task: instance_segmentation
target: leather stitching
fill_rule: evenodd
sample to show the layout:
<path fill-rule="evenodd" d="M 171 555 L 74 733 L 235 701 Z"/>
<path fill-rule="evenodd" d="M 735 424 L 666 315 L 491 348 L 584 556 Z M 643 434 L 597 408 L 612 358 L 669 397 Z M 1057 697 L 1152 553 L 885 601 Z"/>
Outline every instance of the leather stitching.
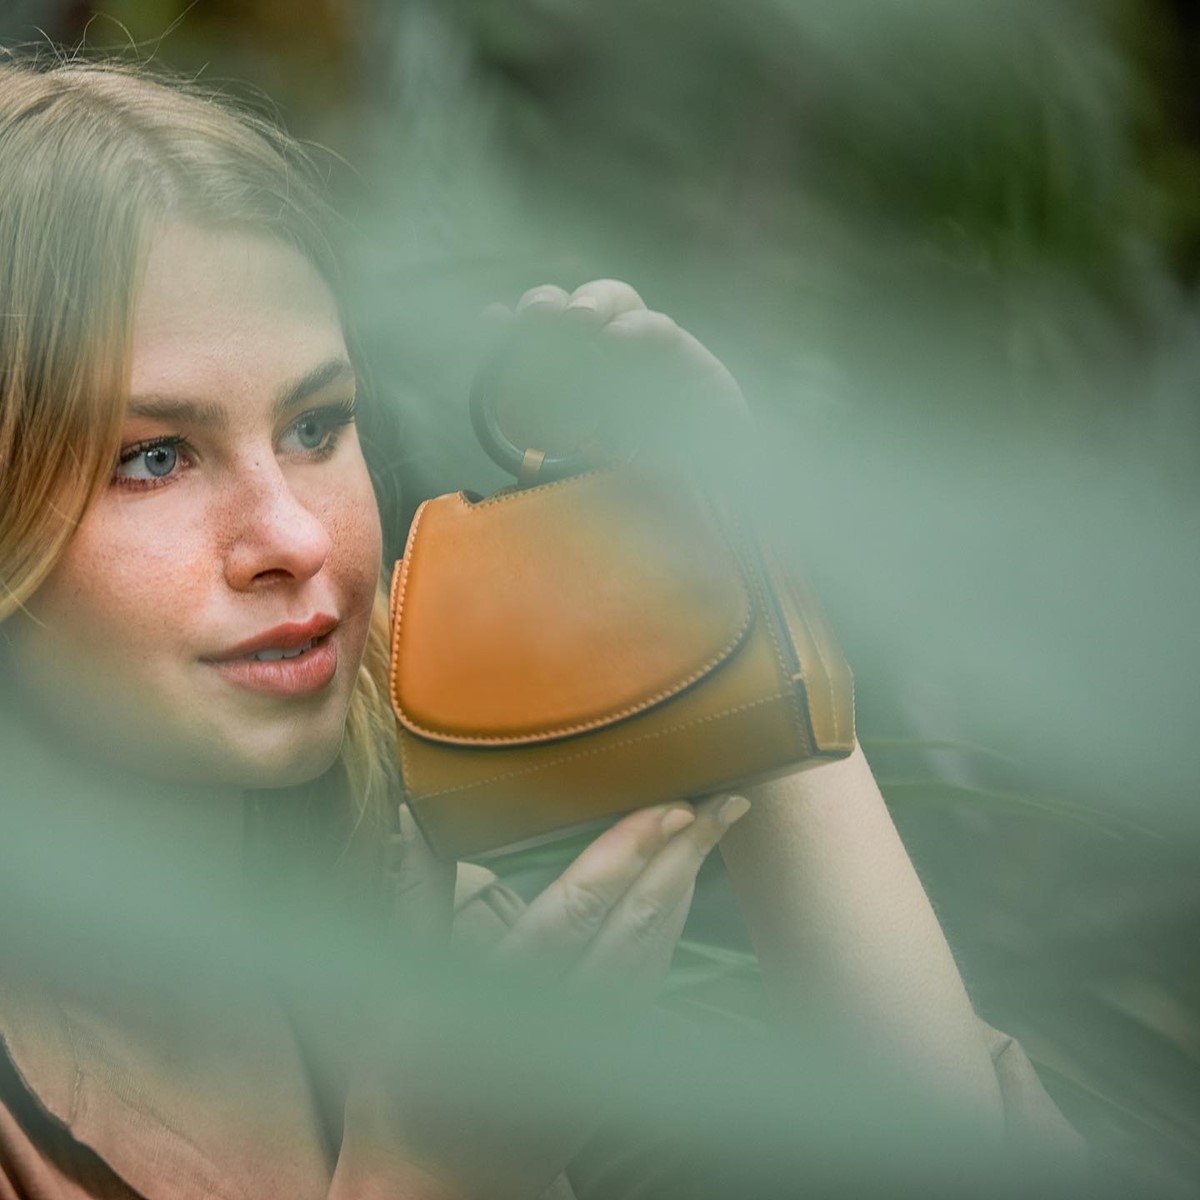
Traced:
<path fill-rule="evenodd" d="M 399 702 L 397 680 L 403 608 L 407 579 L 416 546 L 417 531 L 426 507 L 424 503 L 415 514 L 404 556 L 399 567 L 399 577 L 393 579 L 391 603 L 393 621 L 389 673 L 389 690 L 392 709 L 401 725 L 412 732 L 438 741 L 443 744 L 498 746 L 534 745 L 607 727 L 642 712 L 678 694 L 709 673 L 729 656 L 744 640 L 753 623 L 755 612 L 749 594 L 749 582 L 741 564 L 719 528 L 714 531 L 723 543 L 742 586 L 743 618 L 733 637 L 710 658 L 685 678 L 654 694 L 616 711 L 588 721 L 562 726 L 535 734 L 499 735 L 449 734 L 423 726 L 404 711 Z M 538 488 L 491 498 L 471 505 L 461 490 L 455 497 L 461 505 L 476 509 L 492 503 L 529 495 L 544 488 L 552 488 L 604 473 L 598 470 L 543 485 Z"/>
<path fill-rule="evenodd" d="M 398 719 L 403 719 L 397 700 L 397 667 L 401 628 L 400 618 L 411 560 L 416 548 L 415 541 L 417 532 L 429 502 L 427 501 L 418 508 L 409 531 L 404 555 L 398 565 L 398 575 L 394 576 L 390 599 L 392 612 L 391 647 L 389 667 L 389 693 L 393 709 Z"/>
<path fill-rule="evenodd" d="M 442 743 L 508 746 L 535 745 L 565 737 L 602 729 L 642 712 L 680 693 L 693 683 L 707 675 L 733 652 L 745 638 L 754 617 L 752 608 L 748 604 L 746 616 L 734 637 L 711 658 L 689 675 L 667 688 L 624 708 L 586 722 L 581 722 L 532 735 L 475 735 L 457 734 L 451 735 L 424 727 L 398 709 L 393 692 L 393 708 L 404 727 L 415 733 L 425 735 Z"/>
<path fill-rule="evenodd" d="M 613 473 L 614 468 L 597 468 L 592 470 L 534 486 L 510 492 L 498 493 L 472 504 L 467 500 L 464 493 L 460 491 L 457 496 L 461 504 L 477 509 L 494 506 L 502 503 L 515 501 L 570 484 L 577 484 L 581 481 L 594 478 L 601 475 Z"/>
<path fill-rule="evenodd" d="M 532 775 L 563 763 L 597 755 L 613 750 L 673 734 L 692 727 L 708 723 L 757 707 L 783 699 L 790 699 L 795 703 L 794 690 L 789 690 L 759 698 L 727 709 L 679 724 L 604 745 L 557 756 L 550 760 L 469 783 L 419 795 L 415 797 L 419 802 L 437 797 L 487 786 L 508 779 Z M 403 751 L 403 737 L 399 741 Z"/>
<path fill-rule="evenodd" d="M 764 578 L 756 576 L 753 581 L 759 606 L 763 613 L 763 619 L 768 631 L 777 666 L 779 667 L 781 680 L 785 685 L 791 684 L 791 674 L 772 621 L 767 610 L 768 606 L 762 590 L 768 585 Z M 787 686 L 787 694 L 790 698 L 793 718 L 792 727 L 796 735 L 797 748 L 802 755 L 805 750 L 804 740 L 799 731 L 805 728 L 805 715 L 801 709 L 795 686 Z M 814 746 L 806 749 L 816 750 Z"/>
<path fill-rule="evenodd" d="M 405 552 L 394 572 L 389 603 L 392 621 L 389 663 L 389 697 L 393 711 L 399 721 L 402 717 L 396 699 L 396 679 L 400 633 L 400 609 L 403 599 L 411 557 L 415 550 L 415 537 L 427 505 L 427 500 L 416 511 L 406 541 Z M 402 773 L 406 776 L 411 772 L 402 737 L 397 736 L 396 740 L 400 757 Z"/>

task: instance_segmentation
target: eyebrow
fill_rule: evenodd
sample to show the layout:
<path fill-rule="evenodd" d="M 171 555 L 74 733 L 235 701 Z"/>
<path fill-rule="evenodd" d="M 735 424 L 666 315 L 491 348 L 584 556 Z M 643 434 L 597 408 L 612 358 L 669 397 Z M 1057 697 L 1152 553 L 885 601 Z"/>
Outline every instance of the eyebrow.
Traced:
<path fill-rule="evenodd" d="M 220 405 L 172 395 L 147 394 L 131 398 L 127 410 L 128 416 L 205 427 L 220 427 L 226 423 L 226 412 Z M 314 394 L 334 384 L 355 380 L 353 365 L 344 357 L 335 355 L 279 388 L 272 405 L 271 416 L 277 419 Z"/>

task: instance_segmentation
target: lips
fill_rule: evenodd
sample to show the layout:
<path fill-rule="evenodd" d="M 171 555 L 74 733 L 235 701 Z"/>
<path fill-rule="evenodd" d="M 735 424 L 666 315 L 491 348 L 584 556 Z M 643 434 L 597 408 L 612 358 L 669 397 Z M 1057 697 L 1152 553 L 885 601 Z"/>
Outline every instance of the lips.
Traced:
<path fill-rule="evenodd" d="M 336 673 L 338 660 L 336 631 L 339 624 L 335 617 L 319 614 L 305 621 L 284 623 L 203 660 L 229 682 L 241 688 L 268 695 L 290 698 L 298 698 L 316 694 L 329 685 Z"/>
<path fill-rule="evenodd" d="M 245 640 L 219 653 L 208 657 L 208 661 L 222 662 L 248 658 L 279 650 L 287 656 L 328 635 L 335 629 L 338 623 L 336 618 L 323 614 L 318 614 L 302 622 L 287 622 Z"/>
<path fill-rule="evenodd" d="M 317 643 L 317 639 L 310 639 L 295 649 L 275 648 L 268 648 L 249 656 L 253 661 L 275 661 L 296 658 L 312 649 Z"/>

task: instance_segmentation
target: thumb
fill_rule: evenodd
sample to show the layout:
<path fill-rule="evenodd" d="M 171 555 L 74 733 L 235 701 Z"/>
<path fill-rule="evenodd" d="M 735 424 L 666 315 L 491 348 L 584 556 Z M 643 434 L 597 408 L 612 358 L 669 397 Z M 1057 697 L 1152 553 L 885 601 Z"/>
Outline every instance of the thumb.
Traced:
<path fill-rule="evenodd" d="M 398 807 L 399 834 L 393 835 L 388 869 L 393 926 L 399 939 L 413 948 L 431 950 L 448 944 L 453 917 L 457 862 L 443 862 L 435 855 L 405 802 Z"/>

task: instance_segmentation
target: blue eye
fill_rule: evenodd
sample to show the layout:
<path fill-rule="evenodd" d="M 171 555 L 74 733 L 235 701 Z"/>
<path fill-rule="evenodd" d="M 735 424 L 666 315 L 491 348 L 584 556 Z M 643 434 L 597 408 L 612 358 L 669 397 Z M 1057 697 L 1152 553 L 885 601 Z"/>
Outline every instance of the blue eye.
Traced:
<path fill-rule="evenodd" d="M 155 477 L 162 477 L 170 474 L 178 462 L 178 453 L 175 447 L 170 445 L 159 445 L 144 452 L 142 456 L 149 474 Z"/>
<path fill-rule="evenodd" d="M 121 458 L 115 472 L 116 479 L 146 484 L 170 477 L 180 464 L 180 453 L 177 441 L 162 441 L 143 446 L 130 448 Z"/>
<path fill-rule="evenodd" d="M 315 416 L 309 416 L 296 423 L 294 427 L 299 443 L 306 449 L 315 449 L 320 446 L 328 431 L 325 425 Z"/>
<path fill-rule="evenodd" d="M 326 407 L 308 412 L 300 416 L 285 432 L 280 443 L 281 449 L 321 458 L 332 454 L 336 447 L 341 429 L 355 422 L 355 405 L 351 402 Z"/>

